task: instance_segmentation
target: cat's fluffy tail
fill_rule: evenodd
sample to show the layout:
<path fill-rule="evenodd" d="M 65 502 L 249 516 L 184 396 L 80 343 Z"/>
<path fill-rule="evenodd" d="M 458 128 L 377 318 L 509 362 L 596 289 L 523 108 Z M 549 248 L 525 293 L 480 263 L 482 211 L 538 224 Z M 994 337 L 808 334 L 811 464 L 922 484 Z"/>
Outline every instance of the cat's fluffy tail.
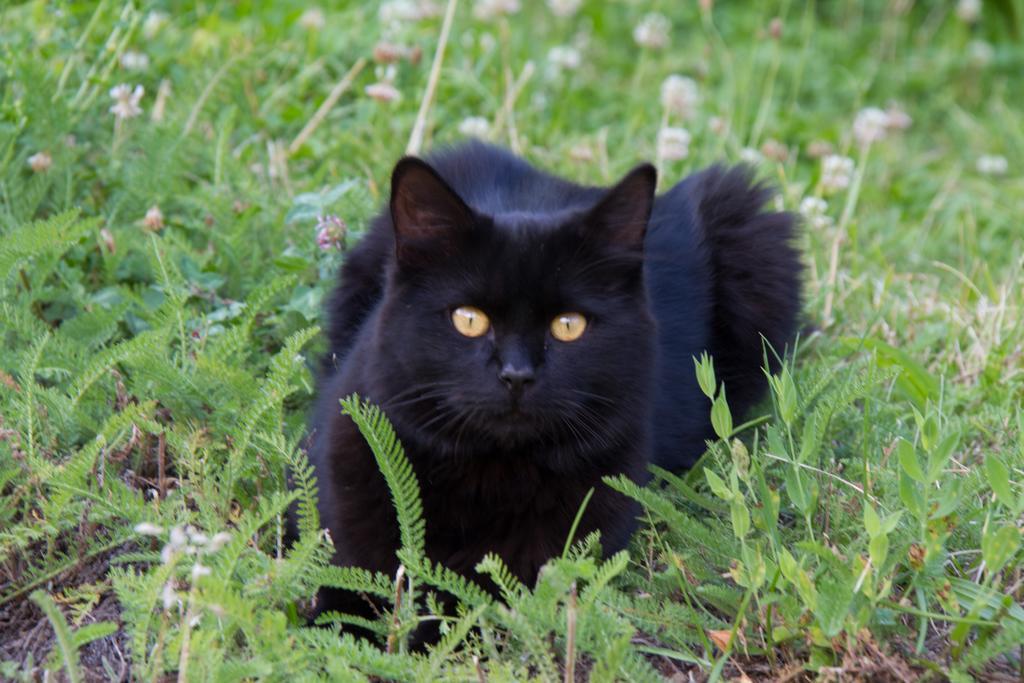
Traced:
<path fill-rule="evenodd" d="M 793 213 L 762 211 L 773 193 L 770 187 L 754 180 L 754 172 L 747 166 L 728 168 L 714 166 L 701 173 L 694 184 L 692 198 L 697 210 L 699 239 L 707 251 L 713 282 L 710 351 L 713 356 L 718 377 L 725 382 L 730 406 L 736 415 L 742 415 L 761 395 L 766 385 L 762 370 L 766 351 L 771 371 L 778 369 L 778 356 L 782 356 L 795 337 L 801 306 L 801 285 L 802 267 L 797 249 L 793 245 L 797 223 Z"/>

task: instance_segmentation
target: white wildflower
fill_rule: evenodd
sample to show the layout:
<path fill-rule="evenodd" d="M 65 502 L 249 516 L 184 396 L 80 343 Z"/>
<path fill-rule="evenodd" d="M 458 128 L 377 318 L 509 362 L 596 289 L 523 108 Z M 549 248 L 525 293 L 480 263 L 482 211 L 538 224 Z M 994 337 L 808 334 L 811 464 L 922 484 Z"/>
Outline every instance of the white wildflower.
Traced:
<path fill-rule="evenodd" d="M 198 546 L 205 546 L 209 540 L 208 536 L 197 529 L 190 526 L 185 529 L 191 543 Z"/>
<path fill-rule="evenodd" d="M 386 103 L 401 100 L 401 93 L 395 86 L 388 82 L 378 82 L 370 85 L 366 86 L 365 91 L 366 95 L 377 101 Z"/>
<path fill-rule="evenodd" d="M 686 129 L 677 127 L 665 127 L 659 131 L 657 144 L 658 148 L 658 157 L 668 161 L 680 160 L 686 158 L 689 154 L 689 145 L 691 141 L 691 135 Z"/>
<path fill-rule="evenodd" d="M 672 74 L 663 81 L 661 87 L 661 104 L 669 112 L 685 119 L 691 118 L 695 112 L 700 102 L 700 93 L 696 82 L 691 78 L 676 74 Z"/>
<path fill-rule="evenodd" d="M 379 64 L 392 64 L 398 61 L 408 53 L 408 49 L 400 45 L 384 41 L 380 41 L 373 47 L 373 60 Z"/>
<path fill-rule="evenodd" d="M 177 593 L 174 589 L 172 582 L 167 582 L 164 586 L 161 594 L 163 605 L 165 610 L 170 610 L 179 603 L 179 598 Z"/>
<path fill-rule="evenodd" d="M 488 134 L 490 130 L 490 124 L 487 118 L 476 116 L 464 118 L 458 126 L 459 133 L 464 136 L 469 137 L 485 138 Z"/>
<path fill-rule="evenodd" d="M 52 157 L 47 151 L 41 151 L 28 157 L 27 163 L 33 172 L 38 173 L 46 172 L 52 165 Z"/>
<path fill-rule="evenodd" d="M 561 17 L 568 17 L 574 15 L 579 9 L 583 0 L 547 0 L 547 4 L 554 15 Z"/>
<path fill-rule="evenodd" d="M 181 526 L 176 526 L 171 529 L 169 539 L 169 545 L 170 545 L 177 549 L 183 548 L 187 543 L 187 535 Z"/>
<path fill-rule="evenodd" d="M 477 0 L 473 9 L 473 14 L 476 19 L 483 21 L 491 21 L 502 15 L 511 15 L 520 11 L 520 5 L 519 0 Z"/>
<path fill-rule="evenodd" d="M 822 166 L 820 184 L 822 191 L 829 194 L 845 189 L 850 185 L 854 168 L 854 160 L 848 157 L 832 154 L 822 157 Z"/>
<path fill-rule="evenodd" d="M 770 138 L 763 143 L 760 150 L 763 157 L 770 160 L 778 162 L 784 162 L 788 157 L 788 147 L 776 139 Z"/>
<path fill-rule="evenodd" d="M 569 155 L 574 161 L 581 162 L 589 162 L 594 161 L 595 157 L 594 151 L 591 145 L 586 142 L 580 142 L 573 146 L 569 151 Z"/>
<path fill-rule="evenodd" d="M 317 31 L 323 29 L 326 23 L 326 17 L 322 9 L 314 6 L 306 9 L 297 20 L 297 24 L 302 28 L 308 31 Z"/>
<path fill-rule="evenodd" d="M 659 13 L 649 13 L 643 17 L 634 29 L 633 36 L 636 43 L 641 47 L 653 49 L 660 49 L 666 47 L 669 42 L 671 23 L 668 18 Z"/>
<path fill-rule="evenodd" d="M 556 75 L 563 70 L 573 71 L 577 69 L 581 63 L 581 56 L 578 50 L 571 46 L 555 46 L 550 49 L 547 56 L 548 62 L 552 68 L 551 71 Z"/>
<path fill-rule="evenodd" d="M 128 84 L 120 84 L 110 90 L 110 97 L 115 100 L 115 104 L 109 108 L 109 112 L 113 114 L 119 119 L 125 119 L 135 117 L 143 112 L 139 104 L 144 94 L 144 87 L 137 84 L 133 90 Z"/>
<path fill-rule="evenodd" d="M 147 16 L 143 23 L 143 33 L 146 39 L 152 40 L 166 23 L 168 19 L 168 15 L 159 11 L 152 11 Z"/>
<path fill-rule="evenodd" d="M 817 159 L 833 154 L 833 147 L 829 142 L 822 140 L 816 140 L 808 144 L 807 153 L 809 157 Z"/>
<path fill-rule="evenodd" d="M 959 0 L 956 7 L 956 14 L 959 19 L 966 23 L 976 23 L 980 17 L 982 10 L 982 0 Z"/>
<path fill-rule="evenodd" d="M 755 165 L 759 164 L 763 161 L 763 157 L 759 151 L 750 147 L 745 147 L 740 150 L 739 156 L 741 161 L 748 164 Z"/>
<path fill-rule="evenodd" d="M 421 17 L 421 12 L 419 6 L 414 2 L 410 0 L 390 0 L 392 1 L 382 3 L 379 9 L 378 14 L 381 21 L 385 23 L 392 24 L 414 21 L 418 21 Z"/>
<path fill-rule="evenodd" d="M 863 145 L 882 140 L 885 136 L 889 119 L 886 112 L 876 107 L 868 107 L 858 112 L 853 125 L 853 135 L 858 142 Z"/>
<path fill-rule="evenodd" d="M 208 552 L 213 553 L 217 552 L 219 550 L 231 540 L 231 534 L 225 531 L 221 531 L 214 535 L 211 539 L 207 548 Z"/>
<path fill-rule="evenodd" d="M 191 574 L 193 581 L 197 580 L 201 577 L 211 575 L 211 569 L 197 562 L 192 566 Z"/>
<path fill-rule="evenodd" d="M 906 130 L 911 126 L 913 121 L 909 114 L 896 104 L 890 104 L 886 111 L 887 120 L 886 125 L 887 129 L 892 130 Z"/>
<path fill-rule="evenodd" d="M 976 168 L 978 172 L 987 175 L 1003 175 L 1007 173 L 1008 169 L 1008 162 L 1006 158 L 1000 155 L 982 155 L 977 159 Z"/>
<path fill-rule="evenodd" d="M 717 116 L 712 116 L 708 121 L 708 127 L 715 135 L 722 136 L 726 134 L 728 130 L 728 123 L 724 118 Z"/>
<path fill-rule="evenodd" d="M 157 536 L 163 533 L 163 528 L 154 524 L 146 522 L 138 523 L 134 528 L 135 532 L 141 535 L 150 536 Z"/>
<path fill-rule="evenodd" d="M 164 227 L 164 216 L 159 206 L 153 205 L 148 209 L 142 222 L 143 226 L 148 230 L 153 231 L 158 231 Z"/>
<path fill-rule="evenodd" d="M 817 197 L 807 197 L 802 200 L 799 209 L 800 213 L 811 227 L 818 230 L 822 230 L 832 226 L 833 222 L 832 218 L 827 215 L 828 203 L 824 200 Z"/>
<path fill-rule="evenodd" d="M 121 54 L 119 61 L 122 68 L 131 71 L 138 71 L 145 70 L 149 65 L 149 56 L 142 52 L 129 50 Z"/>
<path fill-rule="evenodd" d="M 995 50 L 991 44 L 982 40 L 972 40 L 967 47 L 968 54 L 970 63 L 978 67 L 986 67 L 992 62 L 995 56 Z"/>

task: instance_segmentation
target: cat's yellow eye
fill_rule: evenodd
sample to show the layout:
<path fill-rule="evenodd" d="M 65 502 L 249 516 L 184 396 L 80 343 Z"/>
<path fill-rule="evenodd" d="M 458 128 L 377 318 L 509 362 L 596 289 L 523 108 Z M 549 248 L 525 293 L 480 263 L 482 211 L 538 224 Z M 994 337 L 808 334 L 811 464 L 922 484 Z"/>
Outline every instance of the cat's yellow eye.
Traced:
<path fill-rule="evenodd" d="M 551 322 L 551 332 L 555 339 L 565 342 L 571 342 L 579 339 L 585 330 L 587 325 L 587 320 L 582 314 L 574 312 L 569 312 L 558 315 Z"/>
<path fill-rule="evenodd" d="M 473 338 L 481 336 L 488 331 L 490 323 L 489 319 L 485 313 L 479 309 L 471 306 L 461 306 L 452 311 L 452 322 L 457 331 L 464 336 Z"/>

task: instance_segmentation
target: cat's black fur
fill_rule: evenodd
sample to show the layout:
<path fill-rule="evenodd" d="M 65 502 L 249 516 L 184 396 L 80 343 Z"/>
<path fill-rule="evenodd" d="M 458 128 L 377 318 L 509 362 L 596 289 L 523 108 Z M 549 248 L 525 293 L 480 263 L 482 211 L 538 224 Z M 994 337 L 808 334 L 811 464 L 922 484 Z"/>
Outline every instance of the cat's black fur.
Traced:
<path fill-rule="evenodd" d="M 467 576 L 486 552 L 498 553 L 521 580 L 532 583 L 541 564 L 561 551 L 583 497 L 594 488 L 576 537 L 597 529 L 608 554 L 624 547 L 634 527 L 635 505 L 603 484 L 601 477 L 620 474 L 643 483 L 648 463 L 675 470 L 693 465 L 710 436 L 709 403 L 695 383 L 693 356 L 710 351 L 735 415 L 742 415 L 764 391 L 762 335 L 780 353 L 794 334 L 800 304 L 798 255 L 791 244 L 795 224 L 790 214 L 761 212 L 770 193 L 743 168 L 711 168 L 686 179 L 655 199 L 654 167 L 639 166 L 612 189 L 580 186 L 542 172 L 502 149 L 470 142 L 420 160 L 404 159 L 395 167 L 390 207 L 375 219 L 367 236 L 346 258 L 339 285 L 328 306 L 330 352 L 308 443 L 320 485 L 319 511 L 336 547 L 334 562 L 395 574 L 398 531 L 388 492 L 369 449 L 349 418 L 341 416 L 337 400 L 354 392 L 380 405 L 393 423 L 421 484 L 429 557 Z M 491 318 L 491 331 L 479 338 L 462 337 L 452 326 L 451 310 L 464 304 L 480 308 Z M 590 324 L 577 342 L 553 339 L 548 326 L 556 314 L 582 312 Z M 341 592 L 322 592 L 319 608 L 353 610 L 359 603 Z M 498 376 L 509 368 L 532 375 L 531 382 L 514 390 Z"/>

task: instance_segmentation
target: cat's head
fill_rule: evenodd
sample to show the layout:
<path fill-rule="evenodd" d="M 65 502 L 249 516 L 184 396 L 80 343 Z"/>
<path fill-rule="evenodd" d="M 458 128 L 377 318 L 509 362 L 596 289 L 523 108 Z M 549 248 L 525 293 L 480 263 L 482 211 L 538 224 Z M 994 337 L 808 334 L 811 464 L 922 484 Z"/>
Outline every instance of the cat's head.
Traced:
<path fill-rule="evenodd" d="M 639 438 L 636 429 L 643 429 L 652 379 L 655 327 L 647 305 L 643 273 L 643 243 L 655 193 L 656 173 L 651 165 L 640 165 L 609 190 L 595 194 L 592 205 L 554 212 L 486 215 L 469 206 L 427 162 L 406 157 L 394 169 L 390 207 L 395 241 L 394 256 L 376 332 L 387 396 L 382 405 L 403 431 L 440 450 L 478 449 L 487 452 L 530 447 L 546 443 L 577 452 L 613 450 Z"/>

